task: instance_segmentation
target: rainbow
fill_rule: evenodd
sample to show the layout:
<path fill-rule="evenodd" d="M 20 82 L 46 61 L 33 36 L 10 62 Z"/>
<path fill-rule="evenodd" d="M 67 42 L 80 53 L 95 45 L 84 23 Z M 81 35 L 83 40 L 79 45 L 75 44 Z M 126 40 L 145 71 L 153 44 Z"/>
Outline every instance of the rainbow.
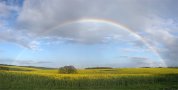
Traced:
<path fill-rule="evenodd" d="M 150 45 L 145 39 L 145 38 L 139 35 L 138 33 L 134 32 L 135 31 L 131 29 L 127 26 L 126 26 L 114 21 L 106 19 L 90 18 L 81 18 L 83 19 L 72 20 L 61 23 L 58 25 L 48 30 L 40 32 L 38 32 L 42 35 L 46 34 L 50 32 L 58 29 L 65 26 L 77 23 L 87 23 L 85 22 L 92 23 L 104 23 L 120 29 L 123 30 L 125 30 L 129 32 L 130 33 L 139 40 L 144 43 L 144 45 L 148 47 L 156 56 L 158 56 L 161 61 L 163 65 L 164 66 L 166 67 L 167 66 L 162 58 L 155 48 Z"/>

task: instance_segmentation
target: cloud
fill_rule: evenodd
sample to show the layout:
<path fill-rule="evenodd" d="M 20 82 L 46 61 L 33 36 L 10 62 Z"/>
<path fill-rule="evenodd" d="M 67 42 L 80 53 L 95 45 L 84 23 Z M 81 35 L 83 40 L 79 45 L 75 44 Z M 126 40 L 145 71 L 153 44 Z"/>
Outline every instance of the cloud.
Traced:
<path fill-rule="evenodd" d="M 119 58 L 123 59 L 122 60 L 122 62 L 110 63 L 106 64 L 102 64 L 102 66 L 106 66 L 110 67 L 110 66 L 118 68 L 119 67 L 123 67 L 121 68 L 126 67 L 164 67 L 163 64 L 156 60 L 151 59 L 147 57 L 137 56 L 120 56 Z"/>
<path fill-rule="evenodd" d="M 13 30 L 8 29 L 4 30 L 1 30 L 0 33 L 0 41 L 3 42 L 8 42 L 16 44 L 30 49 L 36 49 L 38 45 L 38 43 L 34 41 L 31 41 L 34 39 L 30 39 L 33 37 L 30 38 L 30 35 L 26 35 L 22 32 L 20 32 Z"/>
<path fill-rule="evenodd" d="M 158 17 L 153 17 L 153 18 L 148 20 L 147 22 L 147 26 L 145 30 L 145 37 L 146 37 L 148 42 L 157 50 L 165 61 L 168 66 L 177 66 L 178 62 L 177 64 L 177 57 L 178 59 L 177 53 L 178 55 L 178 48 L 177 50 L 178 44 L 178 35 L 177 37 L 178 30 L 177 32 L 178 27 L 178 23 L 173 19 L 166 19 Z"/>
<path fill-rule="evenodd" d="M 86 1 L 78 0 L 74 1 L 60 0 L 56 0 L 50 1 L 46 0 L 40 1 L 33 0 L 29 0 L 24 2 L 24 6 L 17 19 L 17 27 L 24 30 L 24 29 L 31 32 L 29 33 L 33 33 L 37 35 L 37 36 L 41 35 L 41 33 L 51 29 L 56 26 L 62 24 L 63 22 L 84 18 L 98 18 L 109 19 L 119 23 L 121 23 L 132 28 L 136 33 L 140 34 L 144 33 L 145 25 L 147 25 L 148 16 L 156 14 L 160 11 L 160 12 L 164 12 L 165 11 L 161 10 L 154 4 L 152 3 L 157 3 L 161 2 L 164 6 L 168 7 L 169 3 L 171 3 L 171 1 L 165 1 L 163 2 L 159 0 L 155 1 L 153 0 L 142 2 L 144 1 L 136 0 L 131 0 L 133 1 L 127 0 L 115 0 L 111 1 L 103 0 L 96 0 Z M 82 42 L 87 43 L 100 42 L 104 40 L 100 37 L 98 36 L 94 36 L 95 34 L 89 32 L 89 34 L 84 34 L 81 38 L 80 35 L 81 31 L 84 32 L 81 27 L 86 25 L 82 24 L 83 25 L 78 25 L 77 24 L 75 28 L 73 27 L 67 29 L 73 29 L 73 28 L 76 30 L 66 30 L 66 28 L 62 28 L 60 31 L 61 28 L 57 28 L 60 30 L 52 31 L 57 35 L 72 42 Z M 137 45 L 144 46 L 141 43 L 136 45 L 139 46 Z M 91 39 L 92 35 L 96 38 Z M 50 36 L 50 33 L 45 35 Z M 103 13 L 103 9 L 105 10 Z M 55 34 L 51 34 L 51 36 L 53 35 Z M 91 37 L 87 36 L 91 35 Z M 87 39 L 88 41 L 85 40 Z"/>
<path fill-rule="evenodd" d="M 127 66 L 136 67 L 158 67 L 162 66 L 162 63 L 155 61 L 157 60 L 152 60 L 148 58 L 144 57 L 129 57 L 129 61 L 132 62 L 128 64 L 131 64 Z"/>
<path fill-rule="evenodd" d="M 47 33 L 46 32 L 44 36 L 55 38 L 59 40 L 63 40 L 62 39 L 68 42 L 74 43 L 91 44 L 105 43 L 109 42 L 113 40 L 120 42 L 125 42 L 129 43 L 138 41 L 138 40 L 133 34 L 129 32 L 113 26 L 106 23 L 96 23 L 92 22 L 92 24 L 87 22 L 83 23 L 77 24 L 72 24 L 68 26 L 60 28 L 55 29 Z"/>
<path fill-rule="evenodd" d="M 11 64 L 15 65 L 26 66 L 34 66 L 47 67 L 55 67 L 52 65 L 56 63 L 49 61 L 42 61 L 28 60 L 14 60 Z M 57 67 L 57 66 L 56 65 L 56 67 Z"/>
<path fill-rule="evenodd" d="M 72 43 L 79 43 L 88 44 L 103 43 L 108 42 L 112 39 L 115 40 L 119 40 L 119 42 L 125 42 L 129 43 L 130 41 L 133 45 L 144 48 L 144 44 L 141 42 L 136 40 L 131 36 L 127 33 L 121 30 L 117 30 L 109 25 L 105 24 L 98 26 L 95 23 L 89 24 L 87 22 L 82 24 L 73 24 L 66 26 L 58 28 L 52 31 L 53 28 L 63 23 L 64 22 L 78 19 L 87 18 L 94 18 L 107 19 L 112 20 L 118 23 L 120 23 L 129 27 L 135 32 L 144 38 L 163 58 L 168 66 L 174 66 L 178 64 L 177 60 L 178 48 L 177 50 L 178 44 L 178 36 L 177 38 L 178 33 L 177 28 L 178 30 L 177 20 L 178 22 L 177 4 L 178 2 L 174 0 L 148 0 L 144 1 L 138 0 L 111 0 L 113 1 L 105 0 L 92 0 L 88 1 L 80 0 L 71 1 L 67 0 L 51 0 L 53 1 L 46 0 L 40 1 L 42 0 L 26 0 L 21 10 L 17 9 L 13 9 L 12 6 L 8 6 L 4 4 L 0 3 L 0 14 L 4 17 L 8 16 L 12 10 L 18 11 L 18 16 L 16 19 L 15 27 L 12 29 L 16 29 L 16 31 L 6 29 L 5 31 L 0 31 L 0 40 L 9 42 L 16 43 L 24 47 L 31 48 L 36 48 L 40 43 L 37 41 L 30 42 L 35 39 L 41 39 L 50 38 L 57 41 L 62 40 Z"/>
<path fill-rule="evenodd" d="M 36 31 L 47 30 L 59 24 L 66 21 L 84 18 L 98 18 L 109 19 L 113 20 L 117 22 L 120 22 L 126 25 L 128 25 L 134 28 L 137 28 L 133 25 L 139 25 L 137 24 L 143 25 L 144 16 L 142 15 L 146 15 L 147 12 L 145 12 L 144 7 L 142 7 L 144 3 L 141 3 L 137 0 L 131 0 L 133 1 L 125 0 L 115 0 L 111 1 L 103 0 L 92 0 L 88 1 L 78 0 L 73 1 L 59 0 L 48 1 L 48 0 L 39 1 L 33 0 L 29 0 L 31 1 L 26 1 L 22 10 L 18 18 L 19 27 L 23 28 L 27 28 L 36 32 Z M 143 10 L 141 9 L 139 8 L 143 8 Z M 104 9 L 105 11 L 102 10 Z"/>
<path fill-rule="evenodd" d="M 31 42 L 32 36 L 31 38 L 30 33 L 25 33 L 22 31 L 16 30 L 13 26 L 15 25 L 11 25 L 16 21 L 13 21 L 17 18 L 16 17 L 20 11 L 20 6 L 17 4 L 19 4 L 18 2 L 20 1 L 15 0 L 13 1 L 0 1 L 0 30 L 1 28 L 0 33 L 0 42 L 8 42 L 13 43 L 17 45 L 22 46 L 26 48 L 33 49 L 36 47 L 34 42 Z"/>
<path fill-rule="evenodd" d="M 75 0 L 77 1 L 56 0 L 50 1 L 46 0 L 42 1 L 30 0 L 24 2 L 24 6 L 17 19 L 17 28 L 20 29 L 25 30 L 29 33 L 31 33 L 37 36 L 37 38 L 40 37 L 57 37 L 61 38 L 66 41 L 71 43 L 75 43 L 92 44 L 109 42 L 112 38 L 112 40 L 122 41 L 131 40 L 126 42 L 139 43 L 140 47 L 141 45 L 140 41 L 134 41 L 134 36 L 129 36 L 127 32 L 125 35 L 124 31 L 120 32 L 114 28 L 106 24 L 105 24 L 98 26 L 94 24 L 102 24 L 100 23 L 94 23 L 92 22 L 90 26 L 89 24 L 91 23 L 76 24 L 72 24 L 65 27 L 56 28 L 56 30 L 51 31 L 47 31 L 52 29 L 58 25 L 62 24 L 63 22 L 84 18 L 98 18 L 109 19 L 118 22 L 122 21 L 121 22 L 121 23 L 130 25 L 130 27 L 135 27 L 135 23 L 141 24 L 140 20 L 143 20 L 142 16 L 143 12 L 138 9 L 141 8 L 137 5 L 139 2 L 135 0 L 131 1 L 134 4 L 130 4 L 130 2 L 126 0 L 126 1 L 113 0 L 112 2 L 105 0 L 95 0 L 89 1 Z M 134 11 L 138 13 L 133 13 L 130 11 Z M 44 34 L 41 34 L 45 32 L 49 32 Z M 117 14 L 116 11 L 120 11 Z M 104 13 L 103 9 L 105 9 Z M 66 6 L 69 5 L 70 7 Z M 143 44 L 142 47 L 144 46 Z"/>
<path fill-rule="evenodd" d="M 10 15 L 12 11 L 18 11 L 20 9 L 18 7 L 14 6 L 9 6 L 1 2 L 0 3 L 0 17 L 2 17 L 6 18 Z"/>
<path fill-rule="evenodd" d="M 15 3 L 10 3 L 10 1 L 0 1 L 0 17 L 1 21 L 6 22 L 6 20 L 9 20 L 15 17 L 16 17 L 16 15 L 20 10 L 20 8 L 18 4 L 14 2 L 17 0 L 12 1 Z"/>
<path fill-rule="evenodd" d="M 45 35 L 41 34 L 41 33 L 46 31 L 65 21 L 71 20 L 73 19 L 88 18 L 86 17 L 93 18 L 97 17 L 100 18 L 107 18 L 114 19 L 118 20 L 117 19 L 115 15 L 114 18 L 111 18 L 110 15 L 113 15 L 113 12 L 118 9 L 122 11 L 123 12 L 125 12 L 120 9 L 120 7 L 116 7 L 116 2 L 120 3 L 119 2 L 116 0 L 112 2 L 109 2 L 105 0 L 101 2 L 100 0 L 96 1 L 84 1 L 80 0 L 72 1 L 61 0 L 61 1 L 57 0 L 51 1 L 46 0 L 42 2 L 40 1 L 32 0 L 29 0 L 25 1 L 22 9 L 18 13 L 17 21 L 15 22 L 16 28 L 12 28 L 17 30 L 9 32 L 8 29 L 4 33 L 3 31 L 2 40 L 10 42 L 16 43 L 24 47 L 31 48 L 37 47 L 37 41 L 30 43 L 30 40 L 35 40 L 30 37 L 29 38 L 29 34 L 34 36 L 31 36 L 36 39 L 50 37 L 54 38 L 52 37 L 56 36 L 68 42 L 74 42 L 88 44 L 103 43 L 107 42 L 111 39 L 116 39 L 117 36 L 118 38 L 117 39 L 124 40 L 123 37 L 125 34 L 125 37 L 128 36 L 128 40 L 134 38 L 122 32 L 116 32 L 116 30 L 110 30 L 114 28 L 108 25 L 106 28 L 105 25 L 101 26 L 97 26 L 93 24 L 89 26 L 85 24 L 77 24 L 71 25 L 65 28 L 56 28 L 60 30 L 58 30 L 47 33 Z M 130 15 L 127 11 L 123 16 L 127 15 Z M 15 33 L 16 31 L 22 33 L 26 34 L 24 35 L 18 33 Z M 108 9 L 104 12 L 103 13 L 103 8 L 104 8 Z M 125 6 L 121 4 L 120 6 L 124 8 L 125 8 Z M 3 5 L 7 7 L 13 7 L 11 6 Z M 66 6 L 66 5 L 70 4 L 70 7 Z M 12 33 L 10 37 L 8 33 Z M 6 11 L 11 12 L 9 11 L 4 9 L 2 10 Z M 121 39 L 120 37 L 123 33 L 123 35 Z M 127 1 L 126 4 L 130 5 Z M 125 3 L 126 2 L 121 2 L 121 3 Z M 112 6 L 115 5 L 114 7 Z M 120 33 L 119 35 L 117 34 Z"/>
<path fill-rule="evenodd" d="M 78 0 L 74 1 L 62 0 L 56 0 L 50 1 L 46 0 L 42 1 L 30 0 L 32 1 L 26 1 L 22 10 L 17 20 L 18 24 L 21 25 L 20 28 L 30 30 L 30 32 L 34 33 L 38 36 L 42 32 L 50 29 L 64 22 L 77 19 L 84 18 L 98 18 L 109 19 L 114 21 L 119 22 L 130 27 L 137 33 L 143 37 L 150 45 L 158 51 L 168 65 L 177 65 L 178 63 L 176 62 L 178 50 L 177 49 L 177 39 L 176 35 L 177 31 L 177 18 L 173 15 L 177 15 L 175 8 L 177 1 L 169 0 L 170 1 L 164 0 L 151 0 L 147 1 L 133 0 L 132 1 L 128 0 L 114 0 L 110 1 L 106 0 L 94 0 L 86 1 Z M 80 25 L 76 25 L 75 27 L 71 26 L 67 28 L 57 28 L 60 30 L 53 31 L 45 35 L 48 36 L 57 36 L 66 39 L 71 42 L 93 43 L 106 41 L 109 34 L 115 36 L 115 32 L 112 31 L 108 32 L 105 30 L 103 30 L 104 34 L 99 31 L 101 30 L 91 31 L 87 31 L 86 28 L 81 28 L 86 25 L 84 24 Z M 135 42 L 135 46 L 143 47 L 145 45 L 139 42 Z M 103 28 L 92 25 L 98 29 L 103 29 Z"/>

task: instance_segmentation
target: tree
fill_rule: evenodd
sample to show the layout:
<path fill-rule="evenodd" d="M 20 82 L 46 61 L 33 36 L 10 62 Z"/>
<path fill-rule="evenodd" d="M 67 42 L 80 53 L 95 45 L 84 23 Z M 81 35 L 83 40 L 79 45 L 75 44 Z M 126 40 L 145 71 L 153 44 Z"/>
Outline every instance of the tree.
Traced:
<path fill-rule="evenodd" d="M 72 74 L 77 73 L 77 69 L 73 66 L 66 66 L 59 68 L 59 73 L 66 74 Z"/>

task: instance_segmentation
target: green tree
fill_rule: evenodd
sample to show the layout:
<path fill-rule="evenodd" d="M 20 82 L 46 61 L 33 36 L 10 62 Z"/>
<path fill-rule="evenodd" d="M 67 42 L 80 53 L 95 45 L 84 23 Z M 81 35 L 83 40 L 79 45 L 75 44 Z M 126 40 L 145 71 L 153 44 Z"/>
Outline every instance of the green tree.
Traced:
<path fill-rule="evenodd" d="M 72 74 L 77 73 L 77 69 L 73 66 L 66 66 L 59 68 L 59 73 L 66 74 Z"/>

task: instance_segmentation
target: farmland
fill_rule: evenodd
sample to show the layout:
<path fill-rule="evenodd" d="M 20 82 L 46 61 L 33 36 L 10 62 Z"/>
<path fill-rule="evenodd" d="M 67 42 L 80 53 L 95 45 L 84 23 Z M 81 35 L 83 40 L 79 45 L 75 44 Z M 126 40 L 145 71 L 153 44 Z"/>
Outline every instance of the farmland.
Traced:
<path fill-rule="evenodd" d="M 42 68 L 28 67 L 8 66 L 4 66 L 9 68 L 9 70 L 0 70 L 0 90 L 178 90 L 178 68 L 127 68 L 105 69 L 79 69 L 77 73 L 75 74 L 60 74 L 57 69 L 50 69 Z"/>

